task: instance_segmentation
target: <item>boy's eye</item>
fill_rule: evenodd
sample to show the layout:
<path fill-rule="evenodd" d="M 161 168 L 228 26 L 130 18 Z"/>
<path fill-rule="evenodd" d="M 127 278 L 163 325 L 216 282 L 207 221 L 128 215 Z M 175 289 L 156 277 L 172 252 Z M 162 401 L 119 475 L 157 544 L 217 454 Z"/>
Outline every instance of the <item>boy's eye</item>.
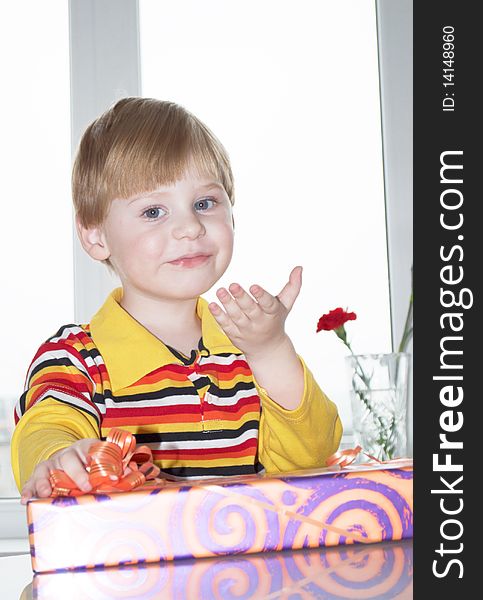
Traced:
<path fill-rule="evenodd" d="M 143 212 L 143 216 L 144 216 L 149 219 L 156 219 L 163 215 L 161 215 L 161 210 L 163 210 L 159 207 L 150 207 Z"/>
<path fill-rule="evenodd" d="M 196 206 L 198 210 L 204 211 L 209 209 L 213 207 L 216 203 L 215 199 L 209 198 L 205 198 L 196 202 L 195 205 Z"/>

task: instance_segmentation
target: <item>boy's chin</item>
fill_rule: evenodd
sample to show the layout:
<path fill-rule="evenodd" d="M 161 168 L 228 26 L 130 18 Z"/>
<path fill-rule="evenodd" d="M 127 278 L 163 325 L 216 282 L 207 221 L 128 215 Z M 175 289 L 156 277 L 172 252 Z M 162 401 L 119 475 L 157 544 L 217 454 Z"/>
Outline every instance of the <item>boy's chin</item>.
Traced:
<path fill-rule="evenodd" d="M 172 294 L 181 298 L 195 297 L 208 291 L 219 282 L 226 269 L 221 272 L 203 272 L 195 269 L 191 270 L 187 270 L 181 273 L 176 273 L 176 276 L 169 277 L 169 281 Z"/>
<path fill-rule="evenodd" d="M 179 284 L 175 289 L 170 290 L 169 296 L 174 300 L 187 300 L 195 298 L 205 293 L 211 289 L 216 282 L 216 281 L 203 283 L 199 282 L 191 282 L 186 285 Z"/>

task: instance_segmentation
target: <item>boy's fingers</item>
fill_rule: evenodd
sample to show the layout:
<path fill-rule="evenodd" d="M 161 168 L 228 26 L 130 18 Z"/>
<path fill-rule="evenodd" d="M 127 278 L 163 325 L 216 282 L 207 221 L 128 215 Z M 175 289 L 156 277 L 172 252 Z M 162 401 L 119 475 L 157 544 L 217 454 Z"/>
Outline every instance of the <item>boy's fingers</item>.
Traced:
<path fill-rule="evenodd" d="M 239 329 L 229 316 L 215 303 L 210 303 L 209 306 L 211 313 L 224 332 L 228 337 L 233 344 L 236 345 L 235 339 L 240 335 Z"/>
<path fill-rule="evenodd" d="M 42 479 L 36 482 L 36 490 L 35 495 L 39 498 L 45 498 L 50 496 L 52 492 L 52 488 L 49 480 L 47 479 Z"/>
<path fill-rule="evenodd" d="M 294 303 L 300 292 L 301 287 L 302 283 L 302 268 L 303 267 L 299 266 L 294 268 L 291 272 L 289 277 L 289 281 L 278 295 L 278 298 L 287 309 L 289 312 L 292 308 Z"/>
<path fill-rule="evenodd" d="M 91 447 L 93 443 L 98 442 L 99 440 L 88 438 L 90 439 L 86 439 L 80 440 L 77 444 L 76 450 L 82 462 L 85 464 L 87 463 L 87 456 Z"/>
<path fill-rule="evenodd" d="M 233 296 L 243 312 L 250 318 L 251 318 L 260 312 L 260 307 L 258 304 L 239 284 L 233 283 L 228 288 L 230 292 Z"/>
<path fill-rule="evenodd" d="M 29 482 L 26 483 L 22 489 L 21 494 L 21 504 L 26 504 L 28 500 L 32 498 L 33 496 L 33 484 L 31 484 L 29 479 Z"/>
<path fill-rule="evenodd" d="M 266 313 L 271 314 L 276 314 L 280 308 L 279 303 L 280 305 L 279 298 L 275 296 L 275 297 L 258 285 L 254 285 L 250 287 L 250 292 L 253 294 L 262 310 Z"/>
<path fill-rule="evenodd" d="M 41 498 L 50 496 L 51 492 L 51 488 L 49 480 L 50 471 L 47 462 L 41 462 L 35 469 L 31 477 L 24 486 L 21 493 L 21 503 L 24 504 L 30 499 L 35 496 Z"/>
<path fill-rule="evenodd" d="M 226 312 L 231 320 L 238 326 L 243 327 L 248 321 L 247 315 L 243 311 L 236 299 L 234 299 L 228 291 L 222 288 L 222 289 L 217 291 L 217 297 L 222 303 L 224 307 Z"/>
<path fill-rule="evenodd" d="M 49 478 L 50 476 L 50 461 L 43 461 L 36 467 L 35 472 L 35 490 L 34 492 L 37 497 L 42 498 L 50 496 L 52 489 Z"/>
<path fill-rule="evenodd" d="M 62 469 L 76 484 L 82 491 L 90 491 L 92 487 L 89 481 L 88 474 L 82 461 L 75 451 L 70 452 L 66 452 L 60 455 L 55 459 L 60 469 Z"/>
<path fill-rule="evenodd" d="M 60 469 L 66 472 L 69 477 L 74 481 L 79 488 L 85 491 L 90 491 L 92 487 L 89 482 L 88 475 L 84 465 L 86 459 L 86 455 L 95 439 L 84 439 L 80 440 L 77 447 L 60 450 L 53 454 L 49 460 L 43 461 L 37 465 L 31 477 L 25 484 L 21 492 L 21 504 L 26 504 L 28 500 L 34 497 L 44 498 L 50 496 L 52 492 L 52 487 L 50 483 L 50 473 L 52 469 Z"/>

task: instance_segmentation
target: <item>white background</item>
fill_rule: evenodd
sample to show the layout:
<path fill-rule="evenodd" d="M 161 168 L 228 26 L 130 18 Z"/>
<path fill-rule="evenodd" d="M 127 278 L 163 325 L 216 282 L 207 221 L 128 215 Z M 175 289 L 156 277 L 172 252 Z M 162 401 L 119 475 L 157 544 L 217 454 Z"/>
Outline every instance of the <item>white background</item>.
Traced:
<path fill-rule="evenodd" d="M 8 462 L 9 447 L 4 444 L 13 425 L 12 404 L 21 393 L 28 366 L 40 344 L 62 325 L 74 321 L 74 301 L 72 246 L 72 216 L 70 184 L 70 114 L 68 2 L 41 3 L 30 1 L 2 3 L 0 14 L 0 55 L 2 59 L 2 80 L 5 86 L 1 96 L 2 134 L 0 138 L 2 172 L 0 223 L 0 307 L 2 339 L 0 346 L 0 495 L 16 493 Z"/>

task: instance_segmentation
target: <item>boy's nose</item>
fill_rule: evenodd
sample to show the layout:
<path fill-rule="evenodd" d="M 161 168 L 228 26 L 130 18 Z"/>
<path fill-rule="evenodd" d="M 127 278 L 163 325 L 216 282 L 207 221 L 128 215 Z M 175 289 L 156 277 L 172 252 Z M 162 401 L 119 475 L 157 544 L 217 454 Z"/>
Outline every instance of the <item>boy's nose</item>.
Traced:
<path fill-rule="evenodd" d="M 199 217 L 195 214 L 181 216 L 178 220 L 178 222 L 174 224 L 172 232 L 174 237 L 178 239 L 186 237 L 194 239 L 205 233 L 205 228 Z"/>

